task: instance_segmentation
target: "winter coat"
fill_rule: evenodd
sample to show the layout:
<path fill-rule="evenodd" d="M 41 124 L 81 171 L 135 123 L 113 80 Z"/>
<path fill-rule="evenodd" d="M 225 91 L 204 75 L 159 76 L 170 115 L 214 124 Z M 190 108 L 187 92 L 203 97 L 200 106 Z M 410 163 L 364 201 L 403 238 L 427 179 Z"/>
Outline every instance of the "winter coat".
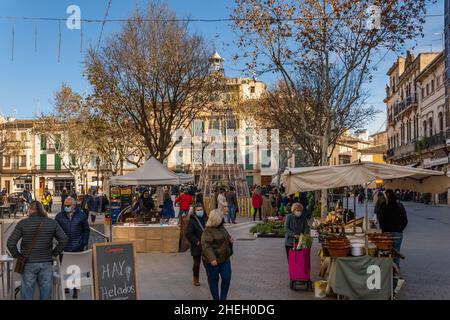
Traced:
<path fill-rule="evenodd" d="M 263 198 L 261 194 L 254 193 L 252 197 L 252 204 L 253 208 L 257 209 L 262 207 L 263 202 Z"/>
<path fill-rule="evenodd" d="M 286 218 L 285 223 L 285 245 L 291 247 L 294 245 L 294 235 L 307 234 L 310 232 L 310 227 L 309 227 L 307 218 L 305 214 L 303 214 L 299 217 L 297 217 L 293 214 L 289 214 Z"/>
<path fill-rule="evenodd" d="M 191 210 L 190 209 L 190 207 L 193 201 L 193 197 L 189 194 L 187 193 L 183 193 L 176 199 L 176 203 L 180 203 L 180 210 L 187 211 Z"/>
<path fill-rule="evenodd" d="M 210 263 L 214 260 L 219 264 L 226 262 L 232 256 L 233 252 L 231 241 L 230 242 L 231 237 L 223 225 L 222 223 L 219 227 L 207 227 L 203 233 L 201 239 L 202 253 L 202 257 L 205 262 Z"/>
<path fill-rule="evenodd" d="M 237 206 L 237 202 L 236 193 L 234 191 L 230 191 L 226 193 L 226 199 L 228 206 Z"/>
<path fill-rule="evenodd" d="M 196 195 L 196 203 L 199 203 L 203 205 L 204 203 L 203 198 L 203 194 L 200 192 L 199 191 Z"/>
<path fill-rule="evenodd" d="M 399 201 L 395 203 L 382 205 L 382 206 L 377 216 L 380 227 L 383 232 L 403 232 L 407 225 L 408 221 L 406 211 L 404 207 Z"/>
<path fill-rule="evenodd" d="M 138 212 L 141 214 L 147 213 L 154 209 L 155 207 L 153 200 L 151 196 L 148 197 L 150 198 L 145 198 L 141 196 L 138 200 L 134 205 L 132 209 L 133 212 Z"/>
<path fill-rule="evenodd" d="M 89 226 L 86 215 L 79 209 L 76 210 L 71 220 L 66 212 L 61 212 L 56 215 L 55 219 L 68 237 L 68 241 L 63 251 L 70 252 L 77 252 L 84 251 L 84 247 L 88 245 L 90 232 Z"/>
<path fill-rule="evenodd" d="M 175 216 L 174 208 L 173 207 L 173 203 L 171 199 L 169 198 L 164 201 L 163 206 L 161 213 L 161 216 L 165 218 L 174 218 Z"/>
<path fill-rule="evenodd" d="M 190 244 L 191 256 L 197 257 L 202 255 L 202 248 L 201 244 L 196 244 L 201 241 L 202 235 L 207 221 L 207 217 L 204 213 L 204 215 L 201 219 L 193 215 L 191 215 L 185 235 L 185 237 L 189 240 Z M 203 229 L 199 226 L 199 221 L 203 228 Z"/>
<path fill-rule="evenodd" d="M 218 205 L 218 209 L 221 213 L 225 213 L 229 210 L 227 209 L 228 203 L 227 205 L 227 200 L 224 194 L 219 194 L 217 198 Z"/>

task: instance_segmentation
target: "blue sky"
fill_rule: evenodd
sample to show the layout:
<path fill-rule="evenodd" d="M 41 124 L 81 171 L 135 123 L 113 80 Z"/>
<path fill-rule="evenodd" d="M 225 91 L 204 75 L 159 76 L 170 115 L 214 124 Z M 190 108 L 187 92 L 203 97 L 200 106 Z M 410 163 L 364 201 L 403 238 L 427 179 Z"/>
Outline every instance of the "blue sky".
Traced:
<path fill-rule="evenodd" d="M 65 22 L 61 22 L 61 37 L 60 60 L 58 64 L 59 23 L 55 21 L 32 21 L 0 19 L 0 113 L 6 116 L 16 116 L 20 118 L 31 118 L 37 114 L 52 110 L 52 100 L 54 93 L 63 81 L 81 93 L 89 90 L 88 82 L 82 77 L 83 68 L 82 64 L 84 51 L 91 44 L 96 45 L 100 35 L 101 23 L 83 23 L 83 52 L 80 53 L 80 31 L 66 29 Z M 71 4 L 79 5 L 83 19 L 103 19 L 108 4 L 108 0 L 0 0 L 0 17 L 38 17 L 67 18 L 66 9 Z M 228 76 L 244 76 L 232 59 L 235 48 L 231 45 L 235 37 L 227 22 L 209 23 L 192 22 L 191 28 L 203 34 L 225 59 L 225 68 Z M 234 1 L 230 0 L 168 0 L 168 4 L 175 9 L 180 17 L 202 18 L 204 19 L 227 18 Z M 372 83 L 368 87 L 371 95 L 368 101 L 381 111 L 377 118 L 366 126 L 371 134 L 385 127 L 385 107 L 382 101 L 385 95 L 386 71 L 396 58 L 398 54 L 381 52 L 375 60 L 380 61 Z M 425 26 L 425 38 L 419 39 L 415 51 L 442 50 L 442 37 L 434 33 L 443 33 L 444 17 L 440 17 L 429 17 Z M 113 19 L 125 18 L 138 6 L 146 5 L 146 0 L 112 0 L 108 18 Z M 120 29 L 120 23 L 105 23 L 102 39 Z M 429 5 L 428 14 L 443 14 L 443 0 L 438 0 L 437 4 Z M 275 80 L 274 76 L 268 75 L 259 78 L 269 84 Z M 12 54 L 12 31 L 14 27 L 14 54 Z M 35 28 L 37 28 L 37 52 L 35 52 Z"/>

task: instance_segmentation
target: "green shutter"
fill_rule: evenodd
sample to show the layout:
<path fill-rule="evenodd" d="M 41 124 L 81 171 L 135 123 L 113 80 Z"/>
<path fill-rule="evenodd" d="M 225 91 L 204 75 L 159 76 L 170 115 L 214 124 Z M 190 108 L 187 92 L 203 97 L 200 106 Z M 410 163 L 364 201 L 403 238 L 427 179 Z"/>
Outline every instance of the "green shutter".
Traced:
<path fill-rule="evenodd" d="M 61 170 L 61 156 L 57 154 L 55 156 L 55 170 Z"/>
<path fill-rule="evenodd" d="M 246 154 L 245 159 L 245 166 L 246 170 L 253 170 L 253 164 L 250 163 L 250 154 Z"/>
<path fill-rule="evenodd" d="M 271 166 L 271 150 L 265 150 L 262 152 L 263 158 L 262 168 L 270 168 Z"/>
<path fill-rule="evenodd" d="M 41 150 L 46 150 L 47 148 L 47 140 L 45 136 L 43 134 L 41 137 Z"/>
<path fill-rule="evenodd" d="M 47 155 L 45 154 L 41 154 L 40 157 L 40 166 L 41 170 L 47 170 Z"/>
<path fill-rule="evenodd" d="M 251 186 L 254 184 L 254 180 L 253 176 L 246 176 L 246 180 L 248 185 Z"/>
<path fill-rule="evenodd" d="M 295 158 L 295 167 L 298 168 L 296 167 L 301 167 L 302 159 L 302 155 L 301 150 L 295 150 L 295 154 L 294 152 Z"/>

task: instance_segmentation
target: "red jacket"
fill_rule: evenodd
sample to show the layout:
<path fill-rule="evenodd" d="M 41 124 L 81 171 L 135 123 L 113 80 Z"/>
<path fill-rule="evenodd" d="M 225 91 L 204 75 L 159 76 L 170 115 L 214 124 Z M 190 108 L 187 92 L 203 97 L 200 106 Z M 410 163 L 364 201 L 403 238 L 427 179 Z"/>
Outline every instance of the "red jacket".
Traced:
<path fill-rule="evenodd" d="M 176 199 L 176 203 L 180 203 L 180 210 L 187 211 L 191 210 L 190 209 L 190 205 L 192 204 L 193 200 L 192 196 L 190 194 L 184 193 L 183 193 Z"/>
<path fill-rule="evenodd" d="M 254 193 L 252 197 L 252 204 L 253 208 L 257 209 L 262 207 L 263 199 L 262 195 Z"/>

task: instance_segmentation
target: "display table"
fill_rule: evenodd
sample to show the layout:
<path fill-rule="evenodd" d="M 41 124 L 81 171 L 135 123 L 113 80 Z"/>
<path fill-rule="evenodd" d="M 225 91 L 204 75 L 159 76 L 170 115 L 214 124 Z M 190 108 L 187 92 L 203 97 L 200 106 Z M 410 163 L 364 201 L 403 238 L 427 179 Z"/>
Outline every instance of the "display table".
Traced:
<path fill-rule="evenodd" d="M 330 257 L 327 281 L 328 285 L 326 291 L 328 295 L 331 290 L 339 296 L 346 296 L 355 299 L 392 299 L 393 290 L 392 259 L 388 257 L 381 258 L 368 256 L 352 257 L 349 256 L 336 258 Z"/>
<path fill-rule="evenodd" d="M 149 224 L 145 225 L 116 225 L 112 227 L 114 241 L 134 241 L 137 253 L 175 253 L 179 251 L 180 230 L 179 226 L 174 226 L 155 224 Z"/>

